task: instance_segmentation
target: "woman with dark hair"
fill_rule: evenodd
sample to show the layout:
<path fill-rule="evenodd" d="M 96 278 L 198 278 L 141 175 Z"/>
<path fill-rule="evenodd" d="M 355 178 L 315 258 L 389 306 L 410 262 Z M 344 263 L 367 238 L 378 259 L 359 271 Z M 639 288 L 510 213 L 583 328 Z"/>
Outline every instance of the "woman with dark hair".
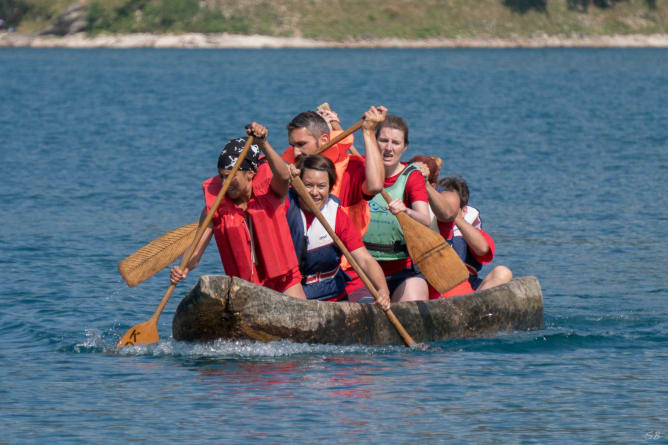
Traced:
<path fill-rule="evenodd" d="M 309 210 L 293 188 L 289 193 L 286 204 L 288 224 L 302 274 L 302 285 L 308 299 L 327 301 L 335 301 L 346 299 L 345 291 L 347 276 L 340 266 L 342 252 L 317 218 Z M 379 265 L 366 249 L 358 231 L 340 205 L 338 198 L 329 194 L 337 179 L 336 171 L 332 161 L 324 156 L 316 155 L 302 156 L 298 165 L 299 175 L 310 196 L 336 234 L 359 265 L 367 274 L 379 294 L 378 304 L 384 309 L 390 308 L 389 292 L 384 275 Z"/>
<path fill-rule="evenodd" d="M 428 198 L 423 177 L 418 168 L 414 165 L 401 162 L 401 157 L 408 147 L 408 126 L 401 117 L 390 115 L 376 127 L 376 137 L 385 171 L 384 188 L 393 199 L 388 205 L 380 193 L 369 198 L 370 216 L 371 220 L 363 240 L 370 253 L 379 263 L 386 277 L 393 301 L 428 300 L 428 288 L 426 280 L 409 256 L 403 233 L 395 215 L 401 211 L 426 226 L 430 225 Z"/>

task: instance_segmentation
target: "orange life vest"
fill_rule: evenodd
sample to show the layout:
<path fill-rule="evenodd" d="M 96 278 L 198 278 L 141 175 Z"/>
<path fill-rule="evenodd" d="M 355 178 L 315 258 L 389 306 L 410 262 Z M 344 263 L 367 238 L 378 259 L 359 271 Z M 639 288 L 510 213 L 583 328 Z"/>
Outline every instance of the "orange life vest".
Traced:
<path fill-rule="evenodd" d="M 265 280 L 283 276 L 299 265 L 297 260 L 287 223 L 284 202 L 271 191 L 260 195 L 252 195 L 245 212 L 228 198 L 224 197 L 213 219 L 213 231 L 226 275 L 239 277 L 245 280 L 260 284 Z M 211 208 L 222 186 L 220 176 L 215 176 L 202 183 L 207 211 Z M 249 231 L 245 223 L 247 212 L 254 232 L 256 266 L 253 262 L 251 255 L 251 239 Z"/>

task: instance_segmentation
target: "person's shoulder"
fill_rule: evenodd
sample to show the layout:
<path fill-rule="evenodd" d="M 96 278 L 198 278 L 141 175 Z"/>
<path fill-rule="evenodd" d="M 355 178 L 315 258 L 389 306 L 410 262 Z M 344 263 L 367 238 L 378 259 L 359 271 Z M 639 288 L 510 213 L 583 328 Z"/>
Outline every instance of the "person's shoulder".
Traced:
<path fill-rule="evenodd" d="M 421 179 L 425 178 L 424 177 L 419 169 L 415 170 L 411 170 L 408 177 L 409 177 L 409 180 L 415 180 L 415 178 Z"/>
<path fill-rule="evenodd" d="M 342 239 L 342 241 L 350 248 L 351 246 L 354 250 L 362 246 L 355 244 L 352 246 L 349 245 L 351 241 L 356 241 L 361 244 L 361 236 L 357 228 L 348 214 L 340 207 L 337 209 L 335 231 Z"/>
<path fill-rule="evenodd" d="M 348 163 L 346 167 L 345 173 L 351 175 L 355 175 L 365 171 L 365 158 L 359 155 L 349 155 Z"/>
<path fill-rule="evenodd" d="M 410 172 L 406 181 L 408 187 L 421 189 L 426 187 L 425 179 L 420 170 L 414 170 Z"/>
<path fill-rule="evenodd" d="M 365 164 L 365 158 L 363 155 L 351 154 L 349 156 L 349 165 L 355 165 L 355 166 L 359 165 L 364 166 Z"/>
<path fill-rule="evenodd" d="M 222 187 L 222 185 L 220 177 L 216 175 L 216 176 L 211 177 L 202 182 L 202 187 L 205 192 L 210 194 L 217 195 Z"/>
<path fill-rule="evenodd" d="M 340 219 L 343 223 L 350 222 L 352 225 L 352 219 L 351 221 L 350 217 L 341 206 L 338 206 L 336 214 L 337 223 Z"/>
<path fill-rule="evenodd" d="M 202 182 L 203 185 L 208 185 L 213 183 L 216 182 L 219 184 L 220 184 L 220 176 L 216 175 L 217 176 L 213 176 L 207 179 Z"/>

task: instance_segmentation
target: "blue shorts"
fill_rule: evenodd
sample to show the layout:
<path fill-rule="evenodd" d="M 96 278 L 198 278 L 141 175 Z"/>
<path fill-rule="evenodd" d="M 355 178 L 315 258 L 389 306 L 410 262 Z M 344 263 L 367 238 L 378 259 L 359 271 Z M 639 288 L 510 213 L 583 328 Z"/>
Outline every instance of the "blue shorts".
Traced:
<path fill-rule="evenodd" d="M 470 275 L 468 280 L 471 285 L 471 286 L 475 291 L 479 287 L 483 280 L 479 276 L 475 275 Z"/>
<path fill-rule="evenodd" d="M 386 276 L 386 280 L 388 285 L 389 291 L 391 296 L 398 287 L 406 280 L 413 277 L 417 277 L 422 278 L 426 280 L 424 276 L 420 271 L 417 265 L 413 264 L 412 266 L 395 273 L 389 276 Z"/>

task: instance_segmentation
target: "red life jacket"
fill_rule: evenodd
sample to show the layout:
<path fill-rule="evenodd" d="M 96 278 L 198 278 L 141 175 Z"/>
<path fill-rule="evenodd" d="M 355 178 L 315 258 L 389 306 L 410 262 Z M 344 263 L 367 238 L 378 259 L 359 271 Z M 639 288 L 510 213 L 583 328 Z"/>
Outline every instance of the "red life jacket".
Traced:
<path fill-rule="evenodd" d="M 267 280 L 285 275 L 299 265 L 292 243 L 283 201 L 270 190 L 262 195 L 252 195 L 245 212 L 225 195 L 212 221 L 214 235 L 226 275 L 239 277 L 245 280 L 260 284 Z M 220 176 L 215 176 L 202 183 L 207 211 L 211 208 L 222 186 Z M 251 253 L 251 240 L 249 231 L 245 223 L 246 212 L 248 213 L 254 234 L 256 260 L 257 265 L 253 264 Z"/>

